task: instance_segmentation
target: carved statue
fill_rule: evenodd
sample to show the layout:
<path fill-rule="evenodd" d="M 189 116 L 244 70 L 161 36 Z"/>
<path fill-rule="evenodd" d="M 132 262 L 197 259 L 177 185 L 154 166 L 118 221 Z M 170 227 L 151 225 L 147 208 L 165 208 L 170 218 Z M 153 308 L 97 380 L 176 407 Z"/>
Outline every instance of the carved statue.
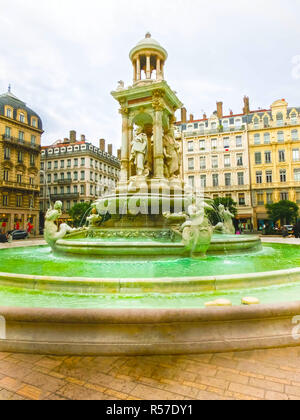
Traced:
<path fill-rule="evenodd" d="M 227 209 L 226 209 L 224 205 L 220 204 L 218 208 L 220 217 L 223 222 L 220 222 L 214 229 L 225 234 L 235 234 L 235 230 L 233 222 L 234 215 Z"/>
<path fill-rule="evenodd" d="M 148 140 L 147 135 L 143 132 L 141 128 L 137 129 L 133 140 L 131 143 L 131 157 L 130 159 L 134 164 L 136 168 L 136 172 L 137 176 L 144 176 L 146 173 L 145 168 L 147 152 Z"/>
<path fill-rule="evenodd" d="M 120 80 L 119 82 L 118 80 L 118 84 L 117 91 L 120 91 L 125 89 L 125 86 L 124 81 Z"/>
<path fill-rule="evenodd" d="M 62 201 L 57 201 L 54 206 L 53 210 L 51 205 L 50 209 L 47 212 L 45 218 L 45 226 L 44 237 L 47 243 L 53 248 L 58 240 L 64 238 L 68 232 L 69 233 L 73 232 L 77 230 L 72 228 L 66 224 L 61 224 L 59 231 L 58 230 L 55 221 L 61 217 L 62 213 Z"/>
<path fill-rule="evenodd" d="M 169 179 L 176 178 L 180 176 L 181 159 L 180 152 L 180 147 L 178 143 L 175 139 L 174 133 L 172 129 L 169 129 L 166 133 L 163 138 L 164 153 L 165 163 L 165 177 Z"/>
<path fill-rule="evenodd" d="M 88 224 L 89 222 L 89 227 L 99 227 L 103 219 L 102 216 L 99 215 L 95 207 L 92 210 L 91 215 L 88 217 L 87 218 Z"/>

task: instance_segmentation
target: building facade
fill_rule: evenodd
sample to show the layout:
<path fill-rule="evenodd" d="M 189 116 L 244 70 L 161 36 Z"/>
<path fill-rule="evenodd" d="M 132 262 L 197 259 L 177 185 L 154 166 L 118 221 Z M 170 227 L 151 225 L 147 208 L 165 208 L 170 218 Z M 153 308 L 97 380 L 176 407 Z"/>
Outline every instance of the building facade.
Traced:
<path fill-rule="evenodd" d="M 252 113 L 249 117 L 248 125 L 250 160 L 254 215 L 254 228 L 261 229 L 269 223 L 266 205 L 278 202 L 282 200 L 289 200 L 300 204 L 300 108 L 289 108 L 287 103 L 284 99 L 276 101 L 272 104 L 271 109 Z"/>
<path fill-rule="evenodd" d="M 62 219 L 68 220 L 69 216 L 68 211 L 77 203 L 94 201 L 105 194 L 113 191 L 119 178 L 120 168 L 120 162 L 118 158 L 113 155 L 112 145 L 108 145 L 108 150 L 105 152 L 105 140 L 101 139 L 98 147 L 87 141 L 83 135 L 77 140 L 75 131 L 70 131 L 70 137 L 63 140 L 59 140 L 50 146 L 43 147 L 41 155 L 41 173 L 40 180 L 41 184 L 40 199 L 40 211 L 44 215 L 50 205 L 59 200 L 63 203 L 63 215 Z"/>
<path fill-rule="evenodd" d="M 237 218 L 246 230 L 251 230 L 253 222 L 253 211 L 251 199 L 251 189 L 249 163 L 247 124 L 247 116 L 242 114 L 224 116 L 222 103 L 217 103 L 218 110 L 209 118 L 205 115 L 199 120 L 195 120 L 191 114 L 189 121 L 179 123 L 177 127 L 183 132 L 183 168 L 185 181 L 197 191 L 203 191 L 207 197 L 213 198 L 222 197 L 232 198 L 237 204 L 238 213 Z M 182 109 L 182 121 L 186 120 L 186 110 Z"/>
<path fill-rule="evenodd" d="M 0 96 L 0 163 L 1 167 L 0 186 L 0 225 L 2 232 L 6 232 L 15 228 L 26 229 L 29 221 L 34 225 L 33 232 L 38 234 L 39 218 L 39 172 L 40 164 L 41 136 L 43 132 L 41 118 L 33 111 L 27 107 L 25 103 L 12 94 L 10 88 L 8 92 Z"/>
<path fill-rule="evenodd" d="M 183 165 L 185 181 L 199 191 L 204 190 L 205 194 L 211 198 L 222 197 L 231 197 L 237 203 L 238 213 L 237 217 L 246 228 L 252 227 L 256 230 L 261 230 L 266 225 L 270 224 L 267 212 L 266 204 L 276 203 L 282 200 L 289 200 L 300 204 L 300 108 L 289 107 L 285 100 L 274 101 L 270 109 L 250 110 L 249 98 L 245 96 L 243 113 L 236 115 L 232 113 L 228 116 L 224 116 L 221 102 L 217 102 L 217 110 L 209 119 L 205 114 L 201 120 L 195 120 L 192 114 L 187 120 L 186 109 L 182 109 L 181 121 L 177 125 L 177 130 L 183 134 Z"/>

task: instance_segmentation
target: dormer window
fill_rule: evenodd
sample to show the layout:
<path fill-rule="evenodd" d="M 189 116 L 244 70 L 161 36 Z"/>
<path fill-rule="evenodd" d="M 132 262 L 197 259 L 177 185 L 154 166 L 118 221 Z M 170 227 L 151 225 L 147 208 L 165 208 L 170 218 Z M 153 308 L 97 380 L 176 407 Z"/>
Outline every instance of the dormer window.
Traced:
<path fill-rule="evenodd" d="M 11 118 L 12 118 L 12 112 L 11 108 L 6 108 L 6 117 Z"/>
<path fill-rule="evenodd" d="M 284 125 L 283 114 L 281 113 L 277 113 L 276 118 L 278 128 L 279 127 L 283 126 Z"/>
<path fill-rule="evenodd" d="M 20 113 L 19 119 L 21 123 L 25 123 L 25 117 L 24 113 Z"/>
<path fill-rule="evenodd" d="M 36 128 L 37 126 L 37 122 L 36 118 L 32 118 L 32 126 Z"/>

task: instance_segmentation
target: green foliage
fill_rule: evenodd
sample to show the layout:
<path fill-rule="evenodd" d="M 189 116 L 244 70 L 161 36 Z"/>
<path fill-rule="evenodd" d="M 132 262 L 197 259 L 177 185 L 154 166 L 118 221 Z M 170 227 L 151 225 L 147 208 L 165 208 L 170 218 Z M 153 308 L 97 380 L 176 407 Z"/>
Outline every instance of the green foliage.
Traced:
<path fill-rule="evenodd" d="M 219 205 L 221 204 L 227 209 L 235 216 L 237 215 L 237 203 L 230 197 L 225 198 L 221 197 L 213 199 L 213 206 L 215 210 L 207 210 L 207 214 L 210 221 L 214 226 L 218 224 L 220 221 L 218 210 Z"/>
<path fill-rule="evenodd" d="M 284 200 L 277 203 L 271 204 L 267 204 L 266 206 L 270 219 L 275 223 L 279 221 L 281 222 L 281 225 L 287 225 L 294 224 L 297 220 L 299 209 L 298 205 L 296 203 L 286 200 Z"/>
<path fill-rule="evenodd" d="M 89 214 L 89 211 L 88 211 L 91 207 L 91 202 L 87 202 L 83 203 L 79 203 L 75 205 L 70 209 L 69 214 L 73 221 L 74 226 L 76 227 L 80 227 L 80 225 L 84 225 Z"/>

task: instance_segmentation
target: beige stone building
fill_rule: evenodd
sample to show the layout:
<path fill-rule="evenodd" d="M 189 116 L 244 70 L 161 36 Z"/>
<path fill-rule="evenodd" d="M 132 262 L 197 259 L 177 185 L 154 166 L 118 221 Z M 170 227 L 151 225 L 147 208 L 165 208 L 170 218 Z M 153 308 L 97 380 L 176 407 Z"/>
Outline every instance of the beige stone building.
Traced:
<path fill-rule="evenodd" d="M 246 229 L 250 229 L 253 222 L 253 214 L 249 165 L 247 118 L 249 99 L 245 98 L 245 108 L 243 114 L 235 115 L 231 112 L 229 116 L 223 114 L 223 106 L 222 102 L 217 102 L 217 111 L 209 118 L 204 114 L 202 119 L 196 120 L 192 114 L 188 121 L 185 107 L 181 112 L 181 122 L 177 123 L 177 130 L 182 133 L 183 141 L 183 169 L 185 181 L 197 191 L 204 191 L 205 195 L 212 198 L 221 197 L 230 197 L 237 203 L 238 213 L 237 217 Z"/>
<path fill-rule="evenodd" d="M 113 146 L 109 144 L 106 151 L 105 140 L 101 139 L 99 142 L 99 147 L 94 146 L 91 142 L 87 141 L 84 135 L 77 139 L 75 131 L 70 131 L 70 137 L 63 140 L 56 141 L 53 145 L 42 148 L 41 157 L 41 177 L 40 206 L 41 213 L 45 214 L 50 204 L 58 200 L 62 201 L 64 214 L 62 219 L 69 219 L 68 211 L 77 203 L 94 201 L 105 194 L 113 191 L 119 178 L 120 170 L 120 162 L 118 157 L 113 156 Z"/>
<path fill-rule="evenodd" d="M 13 230 L 16 226 L 22 229 L 26 229 L 29 221 L 33 224 L 34 228 L 33 232 L 38 234 L 39 218 L 39 177 L 41 141 L 41 136 L 43 132 L 42 126 L 42 122 L 39 116 L 29 108 L 26 104 L 11 93 L 10 87 L 8 92 L 0 96 L 0 163 L 1 167 L 0 178 L 0 227 L 3 232 Z"/>

